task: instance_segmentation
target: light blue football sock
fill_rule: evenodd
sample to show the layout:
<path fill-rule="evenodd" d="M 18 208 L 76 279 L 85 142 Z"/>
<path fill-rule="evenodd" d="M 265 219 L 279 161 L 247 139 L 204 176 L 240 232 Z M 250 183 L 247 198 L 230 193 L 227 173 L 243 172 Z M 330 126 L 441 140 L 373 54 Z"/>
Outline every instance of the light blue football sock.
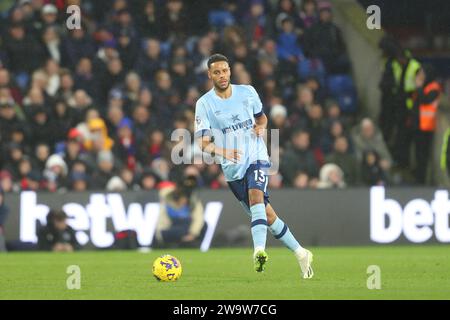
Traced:
<path fill-rule="evenodd" d="M 252 214 L 251 219 L 252 223 L 251 224 L 251 231 L 255 250 L 256 249 L 265 249 L 266 244 L 267 232 L 267 220 L 265 206 L 262 202 L 261 204 L 257 204 L 250 207 L 250 210 Z"/>
<path fill-rule="evenodd" d="M 290 249 L 290 250 L 295 251 L 301 247 L 300 245 L 291 232 L 285 223 L 279 218 L 277 218 L 269 227 L 270 232 L 273 234 L 276 239 L 278 239 L 283 242 L 284 245 Z"/>

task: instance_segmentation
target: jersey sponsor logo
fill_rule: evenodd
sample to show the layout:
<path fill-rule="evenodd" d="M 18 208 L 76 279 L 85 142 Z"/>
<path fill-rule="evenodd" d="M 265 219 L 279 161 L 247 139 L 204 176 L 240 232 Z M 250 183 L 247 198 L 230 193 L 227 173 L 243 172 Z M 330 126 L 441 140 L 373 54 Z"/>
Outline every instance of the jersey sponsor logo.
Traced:
<path fill-rule="evenodd" d="M 247 119 L 247 120 L 241 122 L 226 128 L 223 128 L 222 131 L 223 135 L 224 134 L 238 130 L 243 129 L 248 129 L 253 127 L 253 123 L 251 119 Z"/>

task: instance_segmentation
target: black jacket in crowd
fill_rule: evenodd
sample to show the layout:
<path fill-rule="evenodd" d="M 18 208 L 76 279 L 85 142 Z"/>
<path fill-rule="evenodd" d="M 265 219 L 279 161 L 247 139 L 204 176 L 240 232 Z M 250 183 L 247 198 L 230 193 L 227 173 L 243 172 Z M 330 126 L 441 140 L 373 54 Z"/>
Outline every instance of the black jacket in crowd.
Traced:
<path fill-rule="evenodd" d="M 55 244 L 60 243 L 66 243 L 71 245 L 75 251 L 81 247 L 76 239 L 75 232 L 69 225 L 64 231 L 59 231 L 50 224 L 41 228 L 38 232 L 38 246 L 39 250 L 50 251 L 52 250 Z"/>

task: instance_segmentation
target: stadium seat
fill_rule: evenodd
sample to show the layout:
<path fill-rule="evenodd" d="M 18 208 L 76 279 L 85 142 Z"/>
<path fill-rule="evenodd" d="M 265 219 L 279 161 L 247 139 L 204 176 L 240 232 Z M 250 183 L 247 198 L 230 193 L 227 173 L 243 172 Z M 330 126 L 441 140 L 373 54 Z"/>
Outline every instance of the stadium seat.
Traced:
<path fill-rule="evenodd" d="M 350 75 L 343 74 L 339 75 L 331 75 L 327 77 L 327 90 L 330 96 L 337 100 L 341 108 L 342 112 L 347 113 L 352 113 L 356 112 L 357 106 L 357 96 L 356 91 L 353 80 Z"/>
<path fill-rule="evenodd" d="M 225 27 L 231 25 L 235 23 L 235 20 L 231 13 L 227 11 L 223 10 L 214 10 L 209 12 L 208 19 L 210 25 L 218 29 L 218 30 L 222 30 Z"/>
<path fill-rule="evenodd" d="M 302 59 L 298 64 L 298 74 L 301 81 L 303 81 L 310 77 L 314 77 L 317 78 L 321 85 L 325 85 L 325 80 L 326 72 L 323 63 L 320 59 Z"/>
<path fill-rule="evenodd" d="M 337 95 L 343 92 L 346 92 L 354 90 L 354 84 L 352 79 L 351 76 L 345 74 L 342 74 L 338 75 L 331 75 L 327 77 L 327 88 L 329 93 L 333 95 Z"/>

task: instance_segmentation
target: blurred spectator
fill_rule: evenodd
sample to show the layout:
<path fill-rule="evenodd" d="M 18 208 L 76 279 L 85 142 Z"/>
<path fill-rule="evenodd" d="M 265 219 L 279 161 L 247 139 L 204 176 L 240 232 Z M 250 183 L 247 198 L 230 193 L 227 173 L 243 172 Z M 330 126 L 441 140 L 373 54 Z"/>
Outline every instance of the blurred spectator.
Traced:
<path fill-rule="evenodd" d="M 414 104 L 413 95 L 416 90 L 416 75 L 421 66 L 419 62 L 411 56 L 408 51 L 401 49 L 398 50 L 396 58 L 393 62 L 393 70 L 396 84 L 395 89 L 398 85 L 398 90 L 395 94 L 395 119 L 397 132 L 395 138 L 393 152 L 392 150 L 393 156 L 397 165 L 402 168 L 409 168 L 410 162 L 410 151 L 414 133 L 414 122 L 412 109 Z"/>
<path fill-rule="evenodd" d="M 154 190 L 158 188 L 158 184 L 161 182 L 161 178 L 152 170 L 149 167 L 142 172 L 140 179 L 140 186 L 142 190 L 146 191 L 150 190 Z"/>
<path fill-rule="evenodd" d="M 153 0 L 146 0 L 144 7 L 143 14 L 138 24 L 139 28 L 139 32 L 143 38 L 161 38 L 161 27 L 160 18 L 156 11 L 155 4 Z"/>
<path fill-rule="evenodd" d="M 0 173 L 0 190 L 2 190 L 4 192 L 12 192 L 13 190 L 13 177 L 11 173 L 7 170 L 1 170 Z"/>
<path fill-rule="evenodd" d="M 270 175 L 269 178 L 268 188 L 273 189 L 281 189 L 283 186 L 283 177 L 280 173 L 276 173 L 278 174 Z"/>
<path fill-rule="evenodd" d="M 41 177 L 39 172 L 38 172 L 32 168 L 32 163 L 28 157 L 29 156 L 25 156 L 19 161 L 18 169 L 20 184 L 19 186 L 21 191 L 31 190 L 36 191 L 40 188 Z"/>
<path fill-rule="evenodd" d="M 46 163 L 50 155 L 50 147 L 45 143 L 40 143 L 36 145 L 35 151 L 34 166 L 39 172 L 43 172 L 45 169 Z"/>
<path fill-rule="evenodd" d="M 348 139 L 344 136 L 338 136 L 334 142 L 334 151 L 326 157 L 326 163 L 333 163 L 337 165 L 343 171 L 345 178 L 346 183 L 350 186 L 354 186 L 359 183 L 360 169 L 360 164 L 357 160 L 355 156 L 349 152 L 349 146 Z"/>
<path fill-rule="evenodd" d="M 361 169 L 362 179 L 365 185 L 371 186 L 382 185 L 386 185 L 387 181 L 387 175 L 385 171 L 382 167 L 380 158 L 377 152 L 373 150 L 369 149 L 365 151 L 364 150 L 363 155 L 362 167 Z"/>
<path fill-rule="evenodd" d="M 114 142 L 108 135 L 107 128 L 105 123 L 102 119 L 98 118 L 93 118 L 95 119 L 90 119 L 88 123 L 89 133 L 90 134 L 88 139 L 84 141 L 84 146 L 86 150 L 91 151 L 97 152 L 103 150 L 110 150 L 113 146 Z"/>
<path fill-rule="evenodd" d="M 28 139 L 29 133 L 26 127 L 15 126 L 12 128 L 11 135 L 11 139 L 10 137 L 11 142 L 18 144 L 23 146 L 26 153 L 29 154 L 30 150 L 28 143 Z"/>
<path fill-rule="evenodd" d="M 140 76 L 134 72 L 129 72 L 126 76 L 124 83 L 124 86 L 121 91 L 122 91 L 124 102 L 124 109 L 128 115 L 131 113 L 131 107 L 137 103 L 138 103 L 140 93 L 142 88 L 143 88 Z"/>
<path fill-rule="evenodd" d="M 325 133 L 325 130 L 324 130 L 322 134 L 320 143 L 320 147 L 323 153 L 326 155 L 330 154 L 333 150 L 333 146 L 337 138 L 341 137 L 342 136 L 346 136 L 344 127 L 341 121 L 337 120 L 334 120 L 333 122 L 329 124 L 328 129 Z M 324 128 L 325 129 L 325 125 Z"/>
<path fill-rule="evenodd" d="M 116 176 L 114 176 L 107 182 L 106 186 L 106 190 L 112 192 L 119 192 L 127 190 L 127 185 L 120 177 Z"/>
<path fill-rule="evenodd" d="M 297 189 L 305 189 L 313 186 L 314 185 L 310 183 L 310 178 L 308 174 L 302 171 L 298 171 L 293 177 L 293 181 L 292 186 L 293 187 Z M 315 184 L 316 186 L 318 181 L 316 181 Z"/>
<path fill-rule="evenodd" d="M 9 31 L 8 35 L 5 39 L 4 47 L 9 63 L 9 70 L 15 73 L 19 78 L 17 79 L 21 88 L 25 88 L 28 83 L 30 73 L 39 67 L 42 62 L 40 46 L 36 38 L 29 34 L 23 24 L 17 23 L 9 25 Z"/>
<path fill-rule="evenodd" d="M 172 80 L 170 75 L 166 70 L 161 70 L 156 73 L 155 78 L 155 87 L 153 91 L 153 95 L 155 110 L 156 115 L 161 123 L 161 126 L 166 128 L 170 125 L 170 121 L 173 117 L 177 110 L 173 108 L 170 108 L 170 100 L 173 96 L 178 94 L 172 86 Z"/>
<path fill-rule="evenodd" d="M 278 64 L 277 46 L 276 41 L 275 41 L 271 38 L 266 38 L 262 43 L 261 48 L 259 48 L 258 53 L 258 57 L 259 61 L 263 61 L 263 60 L 267 61 L 272 65 L 274 66 Z"/>
<path fill-rule="evenodd" d="M 319 22 L 311 26 L 305 33 L 304 40 L 305 51 L 308 56 L 314 58 L 320 58 L 323 62 L 328 73 L 334 74 L 347 73 L 350 71 L 350 64 L 348 56 L 347 56 L 345 44 L 340 30 L 332 21 L 333 16 L 331 3 L 327 1 L 320 1 L 318 4 L 319 18 Z"/>
<path fill-rule="evenodd" d="M 56 93 L 56 98 L 67 103 L 72 100 L 76 89 L 75 85 L 75 81 L 70 71 L 66 70 L 62 70 L 60 73 L 60 84 L 57 92 Z M 79 83 L 78 82 L 77 86 L 81 84 Z"/>
<path fill-rule="evenodd" d="M 322 106 L 318 104 L 313 104 L 307 111 L 306 127 L 305 128 L 310 134 L 310 140 L 311 148 L 316 149 L 320 148 L 320 141 L 322 136 L 324 136 L 325 130 L 325 124 Z"/>
<path fill-rule="evenodd" d="M 200 200 L 197 196 L 194 191 L 196 187 L 196 178 L 191 176 L 185 176 L 180 179 L 175 188 L 165 188 L 160 191 L 160 212 L 156 234 L 156 239 L 159 246 L 174 244 L 186 246 L 193 246 L 196 240 L 200 240 L 206 230 L 206 226 L 203 219 L 203 206 Z"/>
<path fill-rule="evenodd" d="M 15 181 L 18 181 L 19 177 L 19 164 L 22 159 L 23 159 L 24 155 L 24 151 L 22 146 L 16 143 L 12 142 L 10 142 L 6 150 L 7 152 L 4 166 L 6 170 L 10 173 Z"/>
<path fill-rule="evenodd" d="M 133 134 L 133 122 L 128 118 L 123 118 L 119 124 L 118 129 L 117 127 L 118 133 L 117 132 L 118 140 L 118 144 L 116 144 L 116 152 L 119 156 L 120 159 L 129 170 L 135 171 L 136 167 L 136 143 L 135 138 Z"/>
<path fill-rule="evenodd" d="M 119 176 L 121 179 L 126 185 L 126 189 L 129 190 L 139 190 L 140 188 L 136 177 L 133 171 L 132 171 L 127 168 L 122 168 L 119 173 Z"/>
<path fill-rule="evenodd" d="M 298 85 L 295 92 L 295 98 L 291 105 L 289 109 L 290 111 L 289 118 L 291 123 L 294 128 L 304 128 L 306 125 L 306 120 L 307 114 L 309 109 L 311 109 L 314 103 L 314 97 L 313 93 L 311 89 L 303 85 Z"/>
<path fill-rule="evenodd" d="M 73 80 L 76 84 L 76 89 L 81 89 L 85 91 L 88 95 L 93 97 L 97 97 L 97 79 L 93 72 L 93 67 L 91 58 L 86 57 L 82 57 L 78 61 L 74 75 L 74 80 Z M 61 86 L 63 86 L 63 77 L 61 74 Z"/>
<path fill-rule="evenodd" d="M 163 10 L 161 20 L 161 35 L 163 40 L 171 42 L 180 42 L 186 40 L 187 36 L 190 31 L 190 26 L 189 21 L 186 14 L 184 1 L 180 0 L 167 0 L 165 8 Z"/>
<path fill-rule="evenodd" d="M 22 93 L 20 89 L 14 82 L 8 69 L 0 67 L 0 88 L 2 88 L 9 89 L 8 96 L 13 99 L 16 103 L 20 104 L 22 101 L 22 97 L 23 99 Z"/>
<path fill-rule="evenodd" d="M 48 159 L 46 163 L 46 167 L 44 173 L 44 179 L 45 187 L 48 191 L 52 192 L 61 191 L 66 191 L 67 185 L 67 179 L 68 169 L 66 164 L 61 156 L 56 154 L 52 154 Z"/>
<path fill-rule="evenodd" d="M 113 153 L 109 150 L 103 150 L 98 152 L 97 159 L 97 166 L 96 170 L 92 173 L 91 185 L 92 189 L 96 190 L 100 190 L 105 189 L 108 182 L 116 173 L 115 160 Z"/>
<path fill-rule="evenodd" d="M 55 103 L 50 113 L 50 117 L 54 119 L 53 128 L 54 126 L 54 140 L 57 142 L 61 142 L 65 140 L 68 133 L 75 123 L 77 117 L 78 119 L 77 111 L 69 107 L 64 101 L 60 100 Z"/>
<path fill-rule="evenodd" d="M 441 85 L 437 82 L 434 68 L 429 65 L 424 65 L 419 71 L 416 77 L 416 85 L 418 89 L 414 96 L 414 107 L 413 112 L 416 113 L 415 120 L 415 145 L 416 173 L 415 171 L 416 181 L 420 184 L 425 184 L 429 160 L 431 156 L 431 150 L 434 133 L 436 129 L 436 125 L 437 111 L 442 93 Z"/>
<path fill-rule="evenodd" d="M 92 102 L 93 104 L 92 98 L 83 90 L 80 89 L 75 91 L 71 99 L 68 100 L 68 105 L 73 108 L 75 113 L 80 114 L 84 113 L 88 108 L 92 107 Z"/>
<path fill-rule="evenodd" d="M 294 31 L 294 20 L 290 17 L 285 17 L 281 22 L 281 32 L 278 37 L 277 44 L 277 49 L 278 57 L 280 60 L 280 67 L 283 73 L 289 73 L 292 69 L 296 70 L 298 62 L 304 59 L 304 55 L 303 51 L 298 42 L 298 35 Z"/>
<path fill-rule="evenodd" d="M 66 65 L 67 59 L 64 49 L 63 49 L 61 40 L 56 26 L 52 25 L 53 26 L 47 26 L 44 30 L 42 36 L 42 40 L 44 48 L 44 52 L 43 54 L 45 59 L 51 59 L 61 65 Z"/>
<path fill-rule="evenodd" d="M 211 38 L 207 36 L 203 36 L 198 40 L 194 54 L 193 52 L 194 71 L 199 77 L 202 80 L 206 79 L 207 63 L 208 58 L 213 54 L 214 44 Z M 237 33 L 232 32 L 231 33 L 232 28 L 226 28 L 231 31 L 228 33 L 232 34 L 234 33 L 233 40 L 233 42 L 237 42 L 234 38 L 241 39 Z M 235 45 L 225 46 L 228 48 L 233 48 Z M 227 37 L 226 33 L 224 33 L 225 40 L 226 42 Z"/>
<path fill-rule="evenodd" d="M 161 179 L 161 180 L 165 181 L 169 180 L 169 177 L 171 169 L 169 162 L 169 161 L 164 158 L 158 158 L 154 160 L 153 160 L 151 164 L 151 168 Z"/>
<path fill-rule="evenodd" d="M 95 48 L 94 44 L 92 40 L 87 33 L 83 25 L 81 28 L 77 29 L 70 30 L 64 40 L 62 45 L 67 55 L 67 63 L 69 66 L 73 66 L 77 65 L 81 58 L 86 57 L 93 58 L 95 54 Z"/>
<path fill-rule="evenodd" d="M 356 157 L 360 162 L 364 160 L 363 155 L 365 151 L 370 150 L 375 150 L 379 158 L 379 165 L 385 170 L 389 170 L 392 165 L 392 159 L 389 151 L 383 139 L 381 134 L 375 126 L 372 120 L 368 118 L 364 118 L 359 125 L 353 128 L 352 133 L 352 139 L 354 143 Z"/>
<path fill-rule="evenodd" d="M 132 35 L 131 31 L 127 29 L 123 29 L 119 31 L 118 40 L 118 52 L 124 68 L 127 73 L 133 67 L 138 55 L 138 44 L 135 39 Z"/>
<path fill-rule="evenodd" d="M 52 145 L 56 142 L 55 139 L 56 128 L 54 127 L 54 123 L 50 116 L 48 112 L 45 108 L 40 106 L 36 106 L 32 112 L 30 122 L 30 133 L 31 133 L 29 141 L 31 146 L 35 146 L 39 143 L 46 142 L 50 145 Z"/>
<path fill-rule="evenodd" d="M 88 169 L 84 162 L 83 162 L 79 160 L 75 162 L 74 162 L 72 166 L 69 181 L 70 184 L 69 189 L 77 192 L 89 190 L 87 189 L 90 188 L 88 174 Z"/>
<path fill-rule="evenodd" d="M 269 118 L 268 129 L 277 129 L 278 131 L 280 144 L 282 144 L 289 140 L 291 134 L 291 130 L 289 122 L 287 116 L 287 110 L 285 106 L 281 105 L 275 105 L 271 107 Z M 270 132 L 267 133 L 270 135 Z"/>
<path fill-rule="evenodd" d="M 75 235 L 75 231 L 67 223 L 68 216 L 64 211 L 52 209 L 47 216 L 47 224 L 39 229 L 37 233 L 38 239 L 38 250 L 58 252 L 71 252 L 80 249 L 80 245 L 79 245 Z"/>
<path fill-rule="evenodd" d="M 379 83 L 379 88 L 381 92 L 381 108 L 378 121 L 384 138 L 388 146 L 392 146 L 393 132 L 396 120 L 392 114 L 396 112 L 397 94 L 395 93 L 399 92 L 399 83 L 396 83 L 394 72 L 394 62 L 398 54 L 401 49 L 399 45 L 392 36 L 386 35 L 379 41 L 379 48 L 382 50 L 383 56 L 386 60 L 381 79 Z"/>
<path fill-rule="evenodd" d="M 296 3 L 292 0 L 278 0 L 278 3 L 277 8 L 275 14 L 275 23 L 276 31 L 280 32 L 282 29 L 283 20 L 287 18 L 291 20 L 291 21 L 295 21 L 296 13 Z"/>
<path fill-rule="evenodd" d="M 147 132 L 148 128 L 152 128 L 156 127 L 155 119 L 152 116 L 148 108 L 141 104 L 137 104 L 132 111 L 132 118 L 134 126 L 134 130 L 133 130 L 136 141 L 136 146 L 139 146 L 143 141 Z"/>
<path fill-rule="evenodd" d="M 153 160 L 159 158 L 163 156 L 167 150 L 166 149 L 164 133 L 160 130 L 156 129 L 158 130 L 149 131 L 146 136 L 143 142 L 140 146 L 138 157 L 139 161 L 145 166 L 150 165 Z"/>
<path fill-rule="evenodd" d="M 305 30 L 310 28 L 315 24 L 316 24 L 318 20 L 317 9 L 317 4 L 315 0 L 304 0 L 301 5 L 301 9 L 299 13 L 298 26 L 302 31 L 303 35 L 304 34 Z"/>
<path fill-rule="evenodd" d="M 135 66 L 135 70 L 137 70 L 144 81 L 148 82 L 152 82 L 156 71 L 160 70 L 166 66 L 166 62 L 161 55 L 161 50 L 160 43 L 157 39 L 151 38 L 145 42 L 143 51 L 139 57 L 137 61 Z"/>
<path fill-rule="evenodd" d="M 73 166 L 75 163 L 80 161 L 84 163 L 92 170 L 94 166 L 94 162 L 90 154 L 86 152 L 83 148 L 83 138 L 81 133 L 77 128 L 73 128 L 69 131 L 65 145 L 64 156 L 64 160 L 70 170 L 73 170 Z"/>
<path fill-rule="evenodd" d="M 313 153 L 310 148 L 310 136 L 308 132 L 304 131 L 297 131 L 292 135 L 291 145 L 287 147 L 281 159 L 280 170 L 287 184 L 292 185 L 294 181 L 296 173 L 300 171 L 307 175 L 308 180 L 316 179 L 318 176 L 318 165 Z"/>
<path fill-rule="evenodd" d="M 21 121 L 14 107 L 13 101 L 0 101 L 0 134 L 3 141 L 7 142 L 11 140 L 11 134 L 15 127 L 23 127 L 25 130 L 27 126 L 26 123 Z"/>
<path fill-rule="evenodd" d="M 107 67 L 105 72 L 99 76 L 99 89 L 100 101 L 104 102 L 107 101 L 108 95 L 111 89 L 116 86 L 121 84 L 125 77 L 125 71 L 123 67 L 122 61 L 118 58 L 111 58 L 106 65 Z"/>
<path fill-rule="evenodd" d="M 344 180 L 344 174 L 340 167 L 332 163 L 328 163 L 323 166 L 320 170 L 320 180 L 317 185 L 317 188 L 322 189 L 339 188 L 343 188 L 347 186 Z"/>
<path fill-rule="evenodd" d="M 58 10 L 55 5 L 51 4 L 47 4 L 43 5 L 41 10 L 39 19 L 35 22 L 34 27 L 36 31 L 39 35 L 43 34 L 45 30 L 49 27 L 59 28 L 58 25 Z M 58 30 L 59 33 L 62 30 Z"/>
<path fill-rule="evenodd" d="M 188 66 L 188 62 L 182 58 L 176 58 L 171 61 L 170 69 L 171 67 L 171 77 L 173 80 L 174 87 L 179 88 L 181 95 L 185 96 L 187 92 L 189 87 L 195 80 L 193 75 L 192 70 L 190 70 Z"/>
<path fill-rule="evenodd" d="M 250 8 L 248 11 L 248 15 L 246 18 L 245 30 L 246 34 L 246 39 L 248 39 L 251 50 L 254 50 L 258 48 L 258 43 L 264 38 L 271 37 L 273 33 L 272 26 L 269 22 L 266 14 L 263 0 L 251 0 L 250 3 Z"/>

